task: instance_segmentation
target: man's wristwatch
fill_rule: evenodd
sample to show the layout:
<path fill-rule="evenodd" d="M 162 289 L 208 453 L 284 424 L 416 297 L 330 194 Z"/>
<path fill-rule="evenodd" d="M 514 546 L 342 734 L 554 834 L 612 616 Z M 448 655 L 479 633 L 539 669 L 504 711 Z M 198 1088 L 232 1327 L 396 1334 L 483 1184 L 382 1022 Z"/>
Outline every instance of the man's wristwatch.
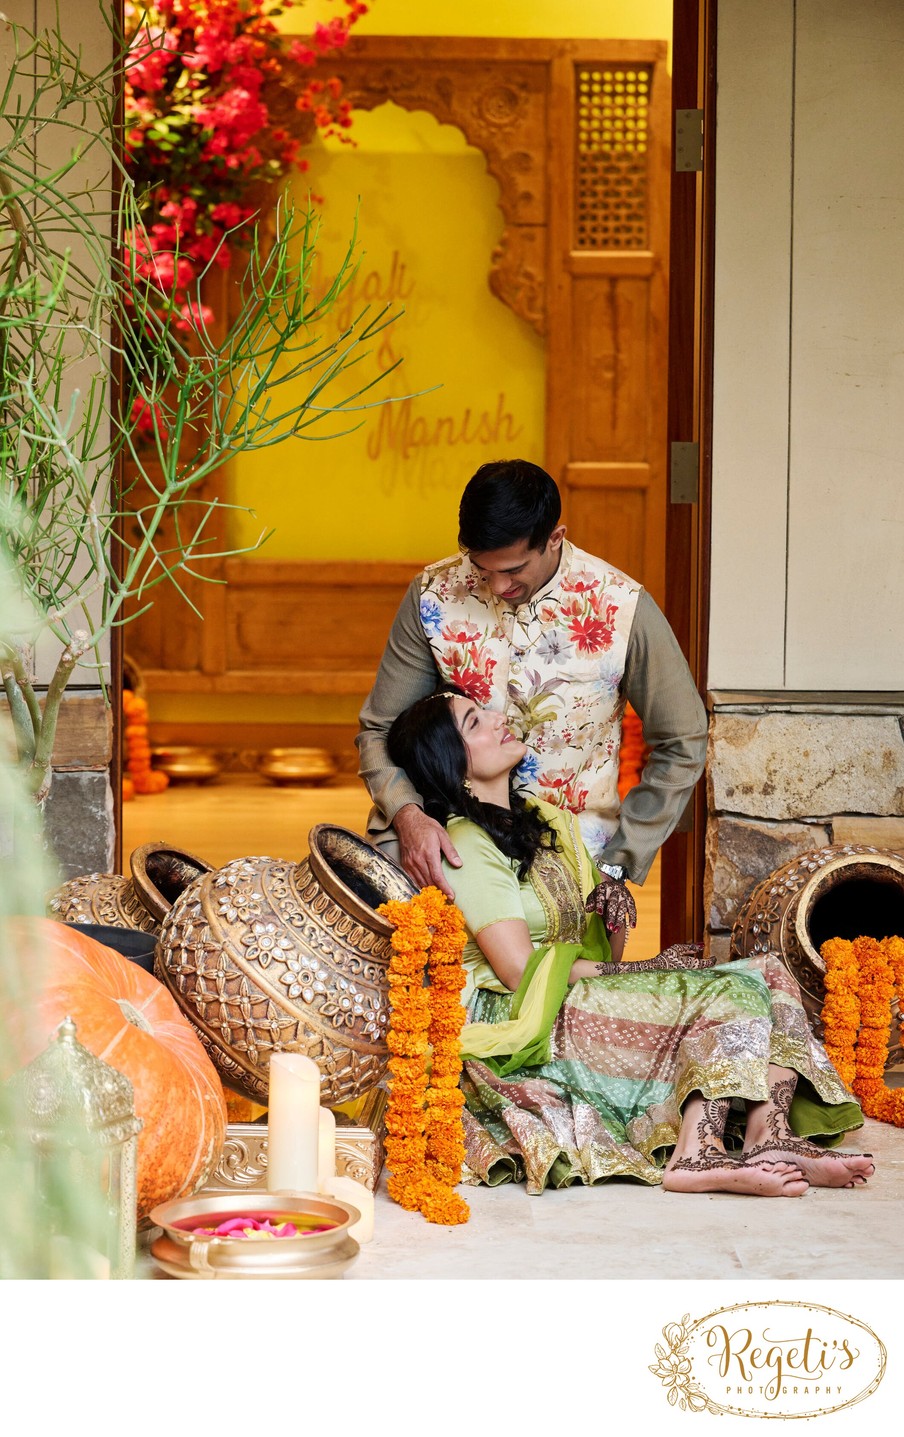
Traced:
<path fill-rule="evenodd" d="M 627 871 L 625 867 L 620 865 L 611 865 L 603 863 L 598 865 L 600 872 L 618 881 L 624 882 L 627 877 Z"/>

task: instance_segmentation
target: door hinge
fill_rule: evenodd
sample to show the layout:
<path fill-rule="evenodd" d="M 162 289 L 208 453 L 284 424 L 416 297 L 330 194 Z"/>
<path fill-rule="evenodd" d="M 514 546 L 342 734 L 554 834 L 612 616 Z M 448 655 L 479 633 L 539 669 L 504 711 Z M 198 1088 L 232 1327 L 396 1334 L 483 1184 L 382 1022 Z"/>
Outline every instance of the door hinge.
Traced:
<path fill-rule="evenodd" d="M 703 171 L 703 109 L 680 109 L 675 111 L 675 172 Z"/>
<path fill-rule="evenodd" d="M 670 502 L 674 504 L 692 504 L 698 501 L 699 446 L 698 442 L 672 442 L 670 448 Z"/>

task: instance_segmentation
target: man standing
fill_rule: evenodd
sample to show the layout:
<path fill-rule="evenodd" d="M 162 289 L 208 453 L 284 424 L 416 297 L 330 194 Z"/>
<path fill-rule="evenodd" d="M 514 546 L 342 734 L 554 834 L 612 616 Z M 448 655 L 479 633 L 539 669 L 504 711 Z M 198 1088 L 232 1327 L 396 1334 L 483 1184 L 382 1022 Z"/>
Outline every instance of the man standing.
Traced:
<path fill-rule="evenodd" d="M 640 584 L 566 541 L 558 487 L 544 470 L 525 460 L 484 463 L 469 482 L 460 502 L 460 554 L 431 565 L 412 581 L 393 624 L 373 688 L 360 714 L 360 771 L 374 802 L 367 834 L 373 842 L 397 849 L 401 863 L 419 885 L 432 883 L 451 893 L 440 864 L 443 853 L 454 867 L 460 862 L 446 831 L 424 813 L 419 794 L 388 758 L 385 737 L 395 716 L 444 684 L 460 688 L 476 701 L 505 714 L 512 730 L 530 749 L 515 775 L 523 790 L 577 813 L 585 842 L 605 877 L 600 898 L 610 929 L 616 930 L 633 907 L 623 879 L 642 884 L 661 845 L 673 830 L 704 767 L 707 719 L 686 661 L 664 616 Z M 621 722 L 627 700 L 639 715 L 650 754 L 640 781 L 619 806 L 617 785 Z"/>

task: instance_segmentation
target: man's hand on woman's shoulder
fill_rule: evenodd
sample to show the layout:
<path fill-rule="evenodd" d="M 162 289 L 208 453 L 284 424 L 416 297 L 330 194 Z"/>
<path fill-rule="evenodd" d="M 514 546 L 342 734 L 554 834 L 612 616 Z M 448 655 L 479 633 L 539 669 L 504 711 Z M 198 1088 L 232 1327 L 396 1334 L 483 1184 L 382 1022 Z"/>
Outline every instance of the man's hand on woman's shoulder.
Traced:
<path fill-rule="evenodd" d="M 461 867 L 460 858 L 444 827 L 426 814 L 418 805 L 412 803 L 402 807 L 394 816 L 393 825 L 399 840 L 401 865 L 419 887 L 437 886 L 453 901 L 455 897 L 442 868 L 442 856 L 454 867 Z"/>

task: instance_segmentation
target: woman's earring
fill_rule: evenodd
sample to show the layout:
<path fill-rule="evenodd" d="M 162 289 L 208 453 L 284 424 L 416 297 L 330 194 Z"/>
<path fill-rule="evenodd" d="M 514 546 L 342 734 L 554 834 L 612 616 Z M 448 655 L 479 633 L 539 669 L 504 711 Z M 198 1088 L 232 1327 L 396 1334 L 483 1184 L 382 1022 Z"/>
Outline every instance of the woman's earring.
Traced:
<path fill-rule="evenodd" d="M 473 795 L 473 788 L 470 779 L 466 777 L 463 781 L 463 788 L 469 795 Z"/>

